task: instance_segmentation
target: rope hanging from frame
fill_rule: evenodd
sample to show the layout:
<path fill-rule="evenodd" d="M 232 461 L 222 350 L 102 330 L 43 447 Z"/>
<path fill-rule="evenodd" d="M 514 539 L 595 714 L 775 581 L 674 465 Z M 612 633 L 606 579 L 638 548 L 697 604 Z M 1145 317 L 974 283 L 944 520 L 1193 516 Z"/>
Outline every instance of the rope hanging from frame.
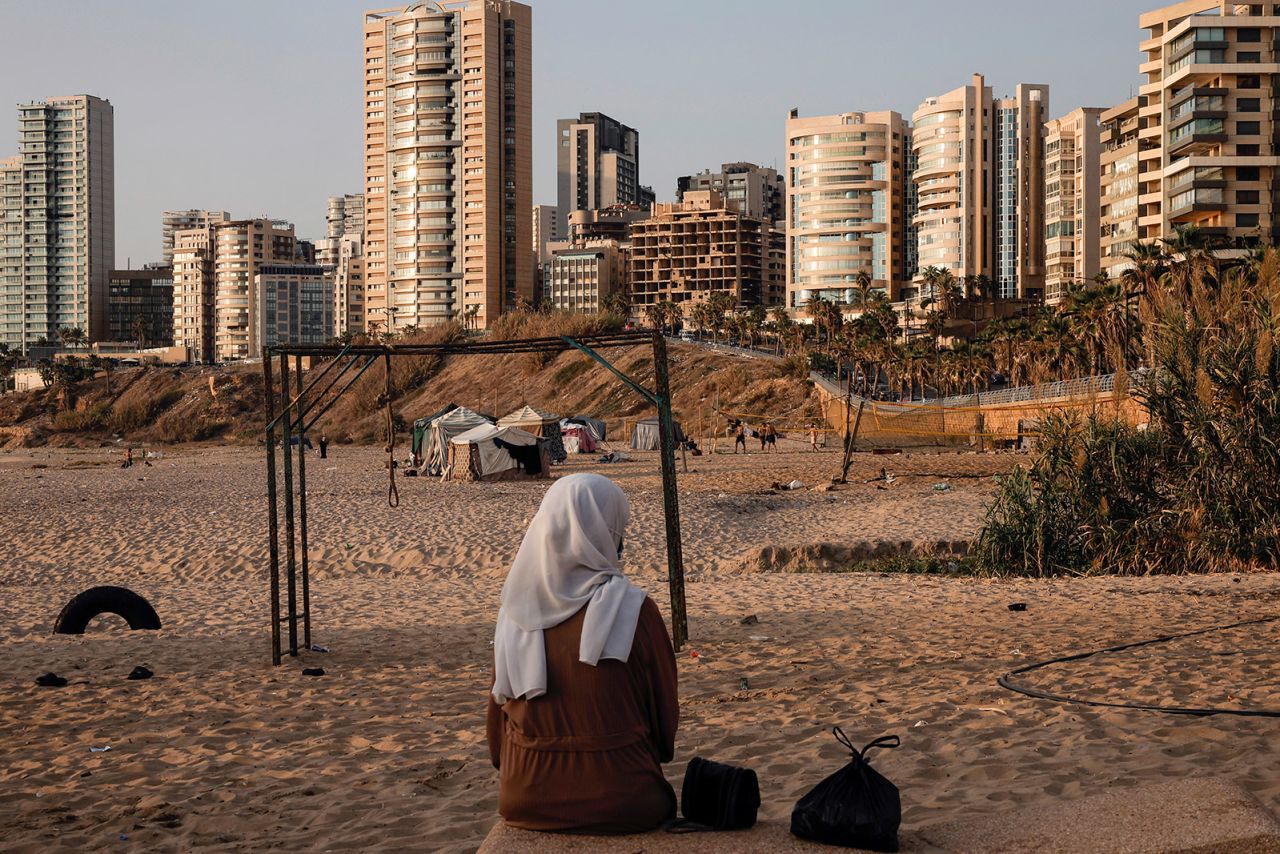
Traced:
<path fill-rule="evenodd" d="M 388 492 L 387 497 L 389 507 L 396 509 L 399 505 L 399 498 L 395 475 L 396 467 L 394 454 L 395 448 L 395 429 L 392 400 L 391 358 L 389 353 L 384 353 L 384 372 L 386 407 L 386 427 L 387 433 L 386 450 L 388 454 L 387 465 L 389 476 Z"/>

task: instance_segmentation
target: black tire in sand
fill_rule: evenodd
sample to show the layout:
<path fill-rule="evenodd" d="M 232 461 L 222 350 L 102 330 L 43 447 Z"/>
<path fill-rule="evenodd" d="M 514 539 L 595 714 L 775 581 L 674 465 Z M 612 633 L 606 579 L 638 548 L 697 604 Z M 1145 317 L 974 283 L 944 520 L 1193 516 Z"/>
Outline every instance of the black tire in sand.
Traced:
<path fill-rule="evenodd" d="M 116 614 L 126 620 L 131 630 L 157 630 L 161 628 L 161 622 L 154 608 L 141 596 L 126 588 L 114 586 L 98 586 L 85 591 L 74 597 L 62 610 L 55 623 L 54 632 L 61 634 L 83 634 L 90 621 L 104 613 Z"/>

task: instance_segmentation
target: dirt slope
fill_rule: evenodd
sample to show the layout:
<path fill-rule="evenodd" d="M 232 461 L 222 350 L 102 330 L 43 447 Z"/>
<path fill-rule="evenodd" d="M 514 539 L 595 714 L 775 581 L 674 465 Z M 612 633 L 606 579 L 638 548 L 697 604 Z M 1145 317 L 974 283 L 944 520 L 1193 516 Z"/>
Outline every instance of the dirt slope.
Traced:
<path fill-rule="evenodd" d="M 263 395 L 261 373 L 256 365 L 231 368 L 138 368 L 113 372 L 109 393 L 104 376 L 77 384 L 64 396 L 45 391 L 0 396 L 0 446 L 97 446 L 121 439 L 130 443 L 222 442 L 251 443 L 261 441 Z M 452 402 L 499 416 L 526 404 L 563 415 L 584 414 L 604 419 L 615 432 L 626 419 L 652 415 L 654 409 L 604 368 L 577 352 L 548 357 L 529 355 L 398 359 L 393 370 L 394 410 L 401 427 Z M 721 423 L 713 413 L 717 399 L 723 410 L 765 415 L 791 422 L 818 415 L 810 385 L 785 373 L 777 363 L 715 353 L 694 345 L 670 346 L 670 375 L 676 413 L 690 432 Z M 335 405 L 320 425 L 334 441 L 365 443 L 382 441 L 384 419 L 382 370 L 376 365 Z M 654 380 L 651 350 L 645 346 L 606 351 L 616 367 L 650 388 Z"/>

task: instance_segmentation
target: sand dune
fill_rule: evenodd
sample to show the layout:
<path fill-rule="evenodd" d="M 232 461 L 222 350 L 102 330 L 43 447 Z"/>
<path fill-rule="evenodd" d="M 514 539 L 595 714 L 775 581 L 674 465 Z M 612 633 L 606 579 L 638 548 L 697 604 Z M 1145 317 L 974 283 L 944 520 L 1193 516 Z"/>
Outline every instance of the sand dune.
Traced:
<path fill-rule="evenodd" d="M 152 466 L 121 470 L 104 452 L 18 452 L 0 455 L 0 535 L 7 544 L 0 602 L 0 850 L 97 850 L 473 850 L 495 819 L 496 781 L 484 748 L 483 706 L 489 678 L 492 629 L 503 573 L 547 484 L 462 485 L 401 478 L 401 509 L 387 509 L 380 453 L 339 446 L 330 460 L 309 462 L 316 642 L 331 647 L 275 669 L 269 663 L 262 453 L 244 450 L 169 451 Z M 766 817 L 783 819 L 796 799 L 842 761 L 828 727 L 839 723 L 857 741 L 899 732 L 904 747 L 872 759 L 903 791 L 906 827 L 1190 774 L 1226 775 L 1280 810 L 1274 720 L 1176 717 L 1042 703 L 1005 692 L 994 679 L 1015 666 L 1070 651 L 1277 612 L 1275 577 L 987 581 L 857 574 L 768 574 L 750 571 L 764 546 L 955 541 L 973 537 L 996 476 L 1013 462 L 1002 455 L 859 457 L 848 488 L 763 494 L 775 480 L 829 481 L 839 456 L 788 443 L 784 454 L 693 458 L 681 483 L 692 646 L 680 655 L 682 719 L 672 782 L 693 754 L 750 765 L 760 773 Z M 1280 706 L 1275 672 L 1278 625 L 1269 624 L 1052 668 L 1027 677 L 1046 689 L 1112 699 L 1203 705 Z M 626 554 L 633 574 L 666 612 L 660 486 L 653 454 L 599 469 L 622 483 L 634 505 Z M 130 586 L 153 601 L 166 627 L 132 634 L 106 618 L 82 638 L 50 635 L 53 619 L 70 595 L 104 582 Z M 38 689 L 31 680 L 50 669 L 72 680 L 64 689 Z M 867 482 L 883 465 L 898 476 L 885 490 Z M 156 671 L 149 681 L 124 680 L 138 663 Z M 301 676 L 302 665 L 326 668 L 321 679 Z"/>

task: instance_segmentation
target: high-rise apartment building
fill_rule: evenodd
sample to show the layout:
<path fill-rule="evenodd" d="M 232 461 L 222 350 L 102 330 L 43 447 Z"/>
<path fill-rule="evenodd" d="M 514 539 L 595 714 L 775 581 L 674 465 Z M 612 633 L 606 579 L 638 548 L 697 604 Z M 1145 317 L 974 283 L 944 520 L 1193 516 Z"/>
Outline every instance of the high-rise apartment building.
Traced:
<path fill-rule="evenodd" d="M 333 277 L 331 271 L 319 265 L 296 263 L 277 264 L 269 263 L 259 266 L 255 274 L 254 285 L 255 304 L 254 319 L 257 334 L 253 336 L 258 355 L 267 348 L 285 344 L 328 344 L 335 336 Z"/>
<path fill-rule="evenodd" d="M 334 335 L 365 332 L 365 262 L 363 253 L 364 235 L 364 194 L 347 194 L 329 197 L 326 218 L 326 237 L 316 242 L 315 262 L 324 268 L 332 280 Z"/>
<path fill-rule="evenodd" d="M 511 0 L 460 0 L 436 3 L 420 2 L 364 15 L 364 128 L 366 308 L 369 329 L 427 326 L 457 319 L 482 327 L 522 299 L 532 299 L 531 205 L 531 7 Z"/>
<path fill-rule="evenodd" d="M 785 178 L 774 169 L 745 162 L 723 163 L 718 172 L 704 171 L 694 175 L 678 177 L 677 182 L 677 201 L 682 201 L 686 192 L 692 191 L 715 190 L 720 191 L 730 205 L 734 205 L 746 215 L 763 218 L 772 222 L 781 222 L 785 219 L 786 191 Z"/>
<path fill-rule="evenodd" d="M 1048 118 L 1048 86 L 1020 84 L 1012 98 L 995 99 L 981 74 L 974 76 L 970 84 L 943 95 L 926 99 L 913 115 L 913 143 L 916 160 L 917 216 L 919 268 L 940 267 L 958 278 L 983 275 L 991 281 L 996 295 L 1006 298 L 1040 298 L 1044 287 L 1043 128 Z"/>
<path fill-rule="evenodd" d="M 113 108 L 109 101 L 85 94 L 18 105 L 19 155 L 0 164 L 0 186 L 4 186 L 0 251 L 0 342 L 24 351 L 40 338 L 55 339 L 60 328 L 82 328 L 93 341 L 107 337 L 108 281 L 114 265 L 115 226 Z"/>
<path fill-rule="evenodd" d="M 652 217 L 632 223 L 629 274 L 632 303 L 637 307 L 669 299 L 685 309 L 719 291 L 731 294 L 738 306 L 775 305 L 783 302 L 785 287 L 781 238 L 769 222 L 730 209 L 718 190 L 688 192 L 681 203 L 655 205 Z"/>
<path fill-rule="evenodd" d="M 189 348 L 191 360 L 209 363 L 251 358 L 261 354 L 260 328 L 257 317 L 259 302 L 255 280 L 260 267 L 265 264 L 293 263 L 297 258 L 297 243 L 293 226 L 285 222 L 260 218 L 247 220 L 234 220 L 176 232 L 174 251 L 174 343 Z"/>
<path fill-rule="evenodd" d="M 1138 202 L 1139 118 L 1141 98 L 1135 97 L 1102 113 L 1100 117 L 1100 232 L 1099 267 L 1110 278 L 1117 278 L 1132 265 L 1128 255 L 1138 235 Z"/>
<path fill-rule="evenodd" d="M 336 239 L 348 234 L 362 234 L 364 230 L 364 194 L 346 194 L 329 197 L 326 218 L 326 238 Z"/>
<path fill-rule="evenodd" d="M 347 234 L 336 240 L 336 254 L 331 265 L 323 265 L 333 278 L 334 316 L 334 335 L 362 333 L 366 330 L 366 314 L 365 263 L 362 246 L 362 237 L 358 234 Z"/>
<path fill-rule="evenodd" d="M 614 205 L 653 204 L 652 191 L 639 184 L 639 135 L 637 131 L 601 113 L 581 113 L 577 119 L 562 119 L 557 122 L 557 210 L 558 226 L 563 234 L 567 230 L 568 215 L 577 210 L 593 210 Z"/>
<path fill-rule="evenodd" d="M 1280 165 L 1276 145 L 1280 128 L 1275 107 L 1280 88 L 1280 3 L 1231 3 L 1224 0 L 1189 0 L 1141 15 L 1140 26 L 1148 32 L 1141 46 L 1147 60 L 1139 66 L 1148 81 L 1140 88 L 1138 172 L 1139 187 L 1138 238 L 1143 241 L 1172 237 L 1178 228 L 1195 227 L 1205 237 L 1280 241 L 1280 223 L 1276 216 L 1280 195 Z M 1147 149 L 1140 144 L 1147 140 L 1158 143 Z"/>
<path fill-rule="evenodd" d="M 793 110 L 787 122 L 786 251 L 787 306 L 797 309 L 814 296 L 851 303 L 859 283 L 869 280 L 870 286 L 896 299 L 915 271 L 914 223 L 915 189 L 911 181 L 911 129 L 897 112 L 856 112 L 802 118 Z"/>
<path fill-rule="evenodd" d="M 212 211 L 196 209 L 175 211 L 163 211 L 162 216 L 162 252 L 163 264 L 171 266 L 176 232 L 184 230 L 205 228 L 220 223 L 230 221 L 231 217 L 227 211 Z"/>
<path fill-rule="evenodd" d="M 1099 108 L 1079 108 L 1064 116 L 1047 122 L 1045 128 L 1044 160 L 1045 180 L 1044 188 L 1045 264 L 1044 296 L 1047 303 L 1056 303 L 1064 297 L 1073 284 L 1094 278 L 1100 272 L 1100 220 L 1101 140 L 1099 120 L 1103 110 Z"/>
<path fill-rule="evenodd" d="M 215 251 L 214 228 L 210 226 L 175 231 L 174 237 L 173 262 L 173 309 L 174 345 L 187 347 L 189 358 L 193 361 L 208 363 L 213 361 L 214 285 L 213 263 Z"/>
<path fill-rule="evenodd" d="M 533 248 L 536 260 L 536 264 L 540 266 L 550 260 L 550 250 L 546 247 L 549 242 L 565 240 L 568 234 L 560 227 L 556 205 L 534 205 L 532 211 L 532 232 Z"/>
<path fill-rule="evenodd" d="M 572 247 L 555 252 L 549 263 L 544 292 L 547 299 L 555 309 L 584 312 L 598 312 L 606 308 L 611 295 L 626 289 L 626 268 L 628 253 L 614 240 L 601 240 L 579 247 Z"/>
<path fill-rule="evenodd" d="M 139 270 L 118 270 L 111 273 L 109 283 L 107 340 L 119 342 L 134 342 L 147 347 L 170 346 L 173 342 L 173 321 L 174 309 L 172 268 L 156 264 Z"/>
<path fill-rule="evenodd" d="M 631 228 L 634 223 L 650 218 L 653 214 L 652 206 L 645 207 L 638 205 L 614 205 L 601 209 L 576 211 L 570 214 L 567 241 L 574 246 L 584 246 L 593 241 L 604 240 L 614 240 L 625 248 L 629 247 L 631 239 Z"/>

